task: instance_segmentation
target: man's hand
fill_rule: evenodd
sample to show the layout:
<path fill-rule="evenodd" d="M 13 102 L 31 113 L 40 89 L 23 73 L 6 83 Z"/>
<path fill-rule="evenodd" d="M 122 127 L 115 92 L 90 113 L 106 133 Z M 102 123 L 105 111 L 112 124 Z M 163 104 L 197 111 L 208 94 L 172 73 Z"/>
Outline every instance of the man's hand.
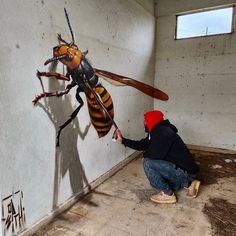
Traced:
<path fill-rule="evenodd" d="M 120 130 L 118 129 L 116 129 L 115 134 L 115 139 L 120 142 L 122 142 L 122 139 L 123 137 Z"/>

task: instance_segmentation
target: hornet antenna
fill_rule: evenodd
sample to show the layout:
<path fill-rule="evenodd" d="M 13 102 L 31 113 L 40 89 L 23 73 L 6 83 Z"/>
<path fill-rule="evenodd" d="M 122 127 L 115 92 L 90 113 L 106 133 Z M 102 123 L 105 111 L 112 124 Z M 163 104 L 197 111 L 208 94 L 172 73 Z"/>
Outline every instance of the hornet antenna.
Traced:
<path fill-rule="evenodd" d="M 68 14 L 66 10 L 66 8 L 64 8 L 64 10 L 67 21 L 70 31 L 72 38 L 72 43 L 70 44 L 74 44 L 74 36 L 70 22 Z"/>

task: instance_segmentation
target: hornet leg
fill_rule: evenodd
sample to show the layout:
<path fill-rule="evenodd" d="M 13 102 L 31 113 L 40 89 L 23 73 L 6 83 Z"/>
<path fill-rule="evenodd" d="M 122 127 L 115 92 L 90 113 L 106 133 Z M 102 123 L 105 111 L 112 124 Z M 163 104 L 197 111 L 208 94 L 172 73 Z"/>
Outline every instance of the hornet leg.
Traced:
<path fill-rule="evenodd" d="M 47 92 L 41 93 L 42 94 L 36 96 L 34 100 L 32 101 L 35 106 L 39 100 L 44 97 L 50 97 L 54 96 L 59 97 L 69 93 L 70 89 L 68 87 L 66 90 L 62 91 L 51 92 Z"/>
<path fill-rule="evenodd" d="M 39 100 L 44 97 L 50 97 L 54 96 L 59 97 L 69 93 L 69 92 L 73 86 L 74 87 L 76 84 L 73 82 L 71 83 L 66 86 L 66 90 L 62 91 L 50 92 L 44 92 L 39 95 L 37 95 L 33 101 L 32 101 L 35 106 Z"/>
<path fill-rule="evenodd" d="M 56 145 L 57 146 L 59 146 L 59 140 L 62 129 L 65 128 L 68 124 L 72 122 L 72 121 L 77 115 L 81 108 L 84 104 L 84 103 L 82 99 L 79 94 L 80 91 L 79 88 L 77 89 L 76 98 L 80 105 L 75 109 L 68 120 L 58 128 L 60 129 L 58 130 L 56 140 L 57 138 Z"/>
<path fill-rule="evenodd" d="M 50 77 L 54 77 L 58 80 L 62 80 L 69 81 L 70 79 L 70 78 L 59 73 L 55 72 L 41 72 L 37 71 L 37 77 L 41 80 L 40 76 L 41 78 L 41 76 Z"/>
<path fill-rule="evenodd" d="M 37 76 L 40 81 L 43 91 L 40 95 L 36 96 L 34 100 L 32 101 L 35 106 L 36 104 L 42 97 L 46 97 L 55 96 L 59 97 L 63 95 L 68 93 L 73 86 L 76 86 L 73 83 L 73 82 L 66 87 L 66 90 L 59 92 L 44 92 L 44 88 L 41 78 L 41 76 L 52 77 L 54 77 L 59 80 L 64 80 L 69 81 L 70 79 L 69 77 L 61 75 L 61 74 L 54 72 L 41 72 L 37 71 Z"/>

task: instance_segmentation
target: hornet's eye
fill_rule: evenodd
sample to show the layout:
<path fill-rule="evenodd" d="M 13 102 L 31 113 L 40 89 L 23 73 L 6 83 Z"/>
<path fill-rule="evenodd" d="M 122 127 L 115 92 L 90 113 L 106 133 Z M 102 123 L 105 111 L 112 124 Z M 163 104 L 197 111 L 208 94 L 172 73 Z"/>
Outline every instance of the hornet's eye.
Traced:
<path fill-rule="evenodd" d="M 55 56 L 59 56 L 60 55 L 59 48 L 58 47 L 54 47 L 53 50 L 54 57 Z"/>

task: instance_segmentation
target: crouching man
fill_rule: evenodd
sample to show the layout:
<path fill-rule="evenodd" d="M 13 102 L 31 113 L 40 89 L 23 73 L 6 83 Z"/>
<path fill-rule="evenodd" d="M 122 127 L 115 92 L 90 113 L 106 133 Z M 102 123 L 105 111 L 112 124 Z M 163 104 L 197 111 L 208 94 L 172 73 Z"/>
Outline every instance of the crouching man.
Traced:
<path fill-rule="evenodd" d="M 144 113 L 144 121 L 145 129 L 148 134 L 147 137 L 138 141 L 128 139 L 123 137 L 120 130 L 116 130 L 115 135 L 116 139 L 126 146 L 136 150 L 144 150 L 144 159 L 143 164 L 145 173 L 152 187 L 160 191 L 158 194 L 151 196 L 151 200 L 157 203 L 176 203 L 177 200 L 174 192 L 182 188 L 186 188 L 188 197 L 193 198 L 197 196 L 200 184 L 201 181 L 195 180 L 193 176 L 197 173 L 199 169 L 187 147 L 177 133 L 178 131 L 176 127 L 169 122 L 169 120 L 164 120 L 164 115 L 161 111 L 155 110 Z"/>

